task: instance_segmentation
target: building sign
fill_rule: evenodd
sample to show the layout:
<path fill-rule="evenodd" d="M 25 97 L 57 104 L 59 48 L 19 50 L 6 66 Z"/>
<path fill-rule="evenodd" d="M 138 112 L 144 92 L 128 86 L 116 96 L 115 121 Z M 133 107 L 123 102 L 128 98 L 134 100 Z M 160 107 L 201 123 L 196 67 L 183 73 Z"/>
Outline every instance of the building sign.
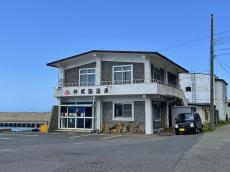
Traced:
<path fill-rule="evenodd" d="M 62 95 L 65 96 L 84 96 L 88 95 L 87 96 L 91 95 L 95 96 L 96 95 L 106 95 L 110 94 L 111 86 L 95 86 L 91 87 L 77 87 L 69 88 L 71 87 L 65 88 L 63 88 L 62 91 Z"/>
<path fill-rule="evenodd" d="M 67 90 L 63 93 L 67 96 L 71 93 L 69 92 L 71 91 Z"/>

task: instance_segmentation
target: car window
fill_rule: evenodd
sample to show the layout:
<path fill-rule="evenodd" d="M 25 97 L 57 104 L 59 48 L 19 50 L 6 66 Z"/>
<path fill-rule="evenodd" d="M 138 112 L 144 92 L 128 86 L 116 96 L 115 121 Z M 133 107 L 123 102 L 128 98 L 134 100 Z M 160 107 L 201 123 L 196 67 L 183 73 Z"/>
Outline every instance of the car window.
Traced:
<path fill-rule="evenodd" d="M 179 114 L 176 120 L 179 122 L 182 122 L 194 120 L 194 116 L 193 113 L 181 113 L 183 114 Z"/>

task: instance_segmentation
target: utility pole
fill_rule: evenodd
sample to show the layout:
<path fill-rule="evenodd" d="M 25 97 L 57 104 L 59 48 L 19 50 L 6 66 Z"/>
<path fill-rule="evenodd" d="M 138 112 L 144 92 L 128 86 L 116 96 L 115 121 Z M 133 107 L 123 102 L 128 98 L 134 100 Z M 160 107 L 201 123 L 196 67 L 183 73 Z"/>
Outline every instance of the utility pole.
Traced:
<path fill-rule="evenodd" d="M 211 25 L 210 42 L 210 127 L 211 129 L 215 129 L 214 116 L 214 90 L 213 86 L 214 76 L 214 65 L 213 61 L 214 57 L 214 50 L 213 45 L 214 47 L 213 32 L 213 14 L 211 14 Z"/>

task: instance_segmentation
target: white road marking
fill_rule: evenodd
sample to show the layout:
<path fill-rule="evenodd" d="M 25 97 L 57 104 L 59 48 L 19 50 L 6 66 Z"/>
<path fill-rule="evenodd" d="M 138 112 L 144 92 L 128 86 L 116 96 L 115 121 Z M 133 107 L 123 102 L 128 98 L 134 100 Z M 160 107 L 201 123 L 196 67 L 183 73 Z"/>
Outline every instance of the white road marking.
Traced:
<path fill-rule="evenodd" d="M 80 145 L 84 143 L 82 143 L 78 142 L 80 143 L 75 143 L 73 144 Z"/>
<path fill-rule="evenodd" d="M 12 149 L 0 149 L 0 152 L 11 152 L 15 150 Z"/>
<path fill-rule="evenodd" d="M 123 136 L 121 135 L 114 135 L 116 136 L 105 137 L 101 139 L 104 140 L 115 138 Z"/>
<path fill-rule="evenodd" d="M 16 138 L 14 138 L 2 137 L 0 137 L 0 140 L 11 140 Z"/>
<path fill-rule="evenodd" d="M 25 134 L 18 134 L 8 133 L 10 134 L 5 133 L 1 133 L 0 136 L 2 135 L 2 136 L 6 135 L 7 136 L 19 136 L 32 137 L 38 137 L 39 135 Z"/>
<path fill-rule="evenodd" d="M 77 138 L 86 137 L 91 135 L 92 134 L 89 134 L 85 135 L 81 135 L 69 137 L 70 139 Z"/>
<path fill-rule="evenodd" d="M 57 135 L 61 133 L 48 133 L 52 135 Z"/>

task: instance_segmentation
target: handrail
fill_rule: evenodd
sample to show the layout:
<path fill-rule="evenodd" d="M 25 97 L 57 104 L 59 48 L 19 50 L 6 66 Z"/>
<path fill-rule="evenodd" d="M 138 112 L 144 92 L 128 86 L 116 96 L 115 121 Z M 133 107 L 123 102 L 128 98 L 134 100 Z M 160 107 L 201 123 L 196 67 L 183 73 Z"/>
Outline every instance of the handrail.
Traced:
<path fill-rule="evenodd" d="M 167 83 L 164 81 L 159 80 L 155 79 L 150 80 L 148 81 L 144 79 L 135 79 L 133 80 L 127 80 L 111 81 L 102 81 L 98 83 L 94 82 L 82 82 L 66 83 L 60 83 L 58 87 L 70 87 L 87 86 L 95 86 L 112 85 L 116 85 L 131 84 L 135 84 L 152 83 L 156 83 L 164 85 L 166 85 L 176 88 L 178 87 L 172 84 L 168 83 Z"/>

